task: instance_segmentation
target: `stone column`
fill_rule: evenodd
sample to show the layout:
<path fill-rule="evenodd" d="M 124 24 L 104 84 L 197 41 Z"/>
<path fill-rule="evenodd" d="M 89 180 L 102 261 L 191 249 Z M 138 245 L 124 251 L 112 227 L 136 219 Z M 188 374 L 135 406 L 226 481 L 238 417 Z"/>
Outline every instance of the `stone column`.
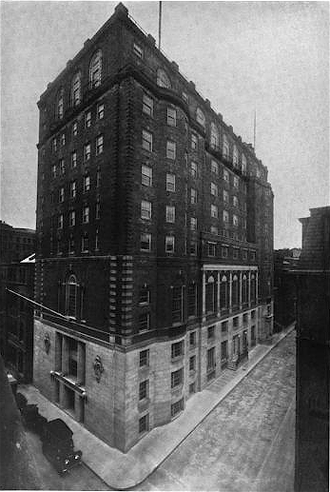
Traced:
<path fill-rule="evenodd" d="M 248 275 L 248 304 L 250 308 L 251 300 L 251 270 L 249 270 Z"/>
<path fill-rule="evenodd" d="M 229 276 L 229 311 L 231 314 L 232 310 L 232 271 L 230 271 Z"/>
<path fill-rule="evenodd" d="M 205 321 L 206 319 L 206 273 L 207 272 L 203 271 L 202 276 L 202 320 Z"/>
<path fill-rule="evenodd" d="M 243 275 L 241 271 L 239 274 L 239 308 L 242 309 L 242 281 Z"/>
<path fill-rule="evenodd" d="M 77 364 L 77 382 L 83 384 L 85 383 L 85 344 L 81 342 L 78 342 Z"/>
<path fill-rule="evenodd" d="M 220 284 L 221 274 L 219 270 L 217 273 L 217 314 L 219 318 L 221 315 L 220 297 Z"/>

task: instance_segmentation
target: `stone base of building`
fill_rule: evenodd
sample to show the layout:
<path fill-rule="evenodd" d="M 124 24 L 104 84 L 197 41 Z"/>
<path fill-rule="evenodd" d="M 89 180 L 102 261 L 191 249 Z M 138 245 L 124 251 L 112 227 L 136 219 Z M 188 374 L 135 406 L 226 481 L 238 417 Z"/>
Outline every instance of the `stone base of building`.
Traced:
<path fill-rule="evenodd" d="M 42 318 L 36 318 L 34 325 L 34 383 L 44 396 L 69 413 L 90 431 L 111 446 L 126 452 L 153 428 L 168 423 L 184 410 L 186 401 L 195 393 L 204 389 L 226 369 L 237 363 L 236 367 L 247 360 L 249 349 L 258 344 L 262 325 L 262 305 L 215 321 L 213 316 L 203 321 L 202 325 L 192 325 L 184 335 L 174 340 L 150 341 L 138 347 L 122 348 L 106 342 L 102 342 Z"/>

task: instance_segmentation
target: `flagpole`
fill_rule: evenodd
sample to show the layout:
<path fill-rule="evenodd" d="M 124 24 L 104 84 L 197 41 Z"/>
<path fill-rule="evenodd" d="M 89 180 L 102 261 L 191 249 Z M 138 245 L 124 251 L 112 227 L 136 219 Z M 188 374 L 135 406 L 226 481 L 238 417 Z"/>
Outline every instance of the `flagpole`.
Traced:
<path fill-rule="evenodd" d="M 162 1 L 159 1 L 159 30 L 158 35 L 159 33 L 158 40 L 158 48 L 161 49 L 161 33 L 162 15 Z"/>

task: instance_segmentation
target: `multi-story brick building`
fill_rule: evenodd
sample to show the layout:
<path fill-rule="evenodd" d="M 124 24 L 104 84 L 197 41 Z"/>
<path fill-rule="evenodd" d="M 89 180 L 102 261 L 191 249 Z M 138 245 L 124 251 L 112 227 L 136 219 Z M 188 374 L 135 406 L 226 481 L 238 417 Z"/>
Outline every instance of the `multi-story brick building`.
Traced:
<path fill-rule="evenodd" d="M 302 226 L 302 250 L 297 268 L 291 272 L 296 281 L 297 307 L 297 386 L 296 419 L 295 487 L 295 492 L 311 491 L 322 492 L 329 489 L 329 357 L 330 333 L 330 206 L 310 209 L 310 217 L 300 219 Z"/>
<path fill-rule="evenodd" d="M 152 37 L 144 34 L 130 17 L 126 8 L 119 3 L 114 14 L 47 88 L 39 100 L 40 120 L 37 220 L 38 253 L 36 260 L 36 300 L 54 311 L 39 310 L 35 319 L 35 349 L 34 372 L 35 384 L 47 397 L 72 413 L 92 431 L 111 445 L 126 451 L 154 427 L 167 423 L 184 410 L 186 400 L 202 390 L 228 366 L 235 369 L 251 347 L 272 335 L 272 309 L 273 193 L 267 179 L 267 169 L 257 158 L 251 145 L 245 144 L 198 93 L 194 85 L 182 76 L 176 63 L 170 61 L 158 50 Z M 51 343 L 46 353 L 45 339 Z"/>
<path fill-rule="evenodd" d="M 15 262 L 19 262 L 31 254 L 35 252 L 35 230 L 24 228 L 15 228 L 5 222 L 0 221 L 0 264 Z"/>

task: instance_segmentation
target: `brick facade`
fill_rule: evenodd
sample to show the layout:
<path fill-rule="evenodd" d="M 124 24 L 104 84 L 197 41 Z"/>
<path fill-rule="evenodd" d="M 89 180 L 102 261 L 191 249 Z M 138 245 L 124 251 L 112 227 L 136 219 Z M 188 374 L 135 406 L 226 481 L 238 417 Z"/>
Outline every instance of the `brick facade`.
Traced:
<path fill-rule="evenodd" d="M 150 429 L 168 422 L 184 409 L 185 401 L 194 391 L 201 391 L 226 363 L 233 369 L 246 357 L 250 346 L 272 335 L 272 302 L 273 194 L 267 179 L 267 169 L 256 156 L 252 147 L 244 143 L 198 93 L 193 83 L 185 80 L 174 62 L 169 62 L 157 48 L 152 36 L 145 36 L 129 17 L 126 8 L 119 4 L 114 14 L 48 88 L 39 100 L 40 117 L 37 230 L 38 245 L 36 299 L 58 314 L 40 310 L 41 325 L 59 333 L 65 328 L 66 337 L 86 338 L 84 424 L 114 447 L 126 451 Z M 93 386 L 93 361 L 96 356 L 90 340 L 102 347 L 103 371 L 100 384 Z M 36 373 L 36 384 L 55 370 L 54 361 Z M 181 357 L 172 361 L 171 346 L 181 340 L 185 348 Z M 68 385 L 66 367 L 56 375 L 53 384 Z M 80 95 L 75 105 L 72 84 L 81 73 Z M 149 349 L 149 365 L 139 368 L 139 353 Z M 191 332 L 196 332 L 195 348 L 187 348 Z M 221 343 L 226 341 L 227 356 L 221 361 Z M 69 389 L 68 400 L 60 398 L 59 404 L 65 407 L 73 397 Z M 191 352 L 195 353 L 195 369 L 189 370 Z M 150 396 L 139 401 L 139 389 Z M 214 337 L 207 336 L 209 326 L 214 326 Z M 229 323 L 225 334 L 220 327 L 225 320 Z M 171 378 L 182 381 L 171 389 Z M 76 374 L 74 354 L 71 371 Z M 83 418 L 78 404 L 76 417 Z M 42 344 L 42 333 L 36 344 Z"/>

